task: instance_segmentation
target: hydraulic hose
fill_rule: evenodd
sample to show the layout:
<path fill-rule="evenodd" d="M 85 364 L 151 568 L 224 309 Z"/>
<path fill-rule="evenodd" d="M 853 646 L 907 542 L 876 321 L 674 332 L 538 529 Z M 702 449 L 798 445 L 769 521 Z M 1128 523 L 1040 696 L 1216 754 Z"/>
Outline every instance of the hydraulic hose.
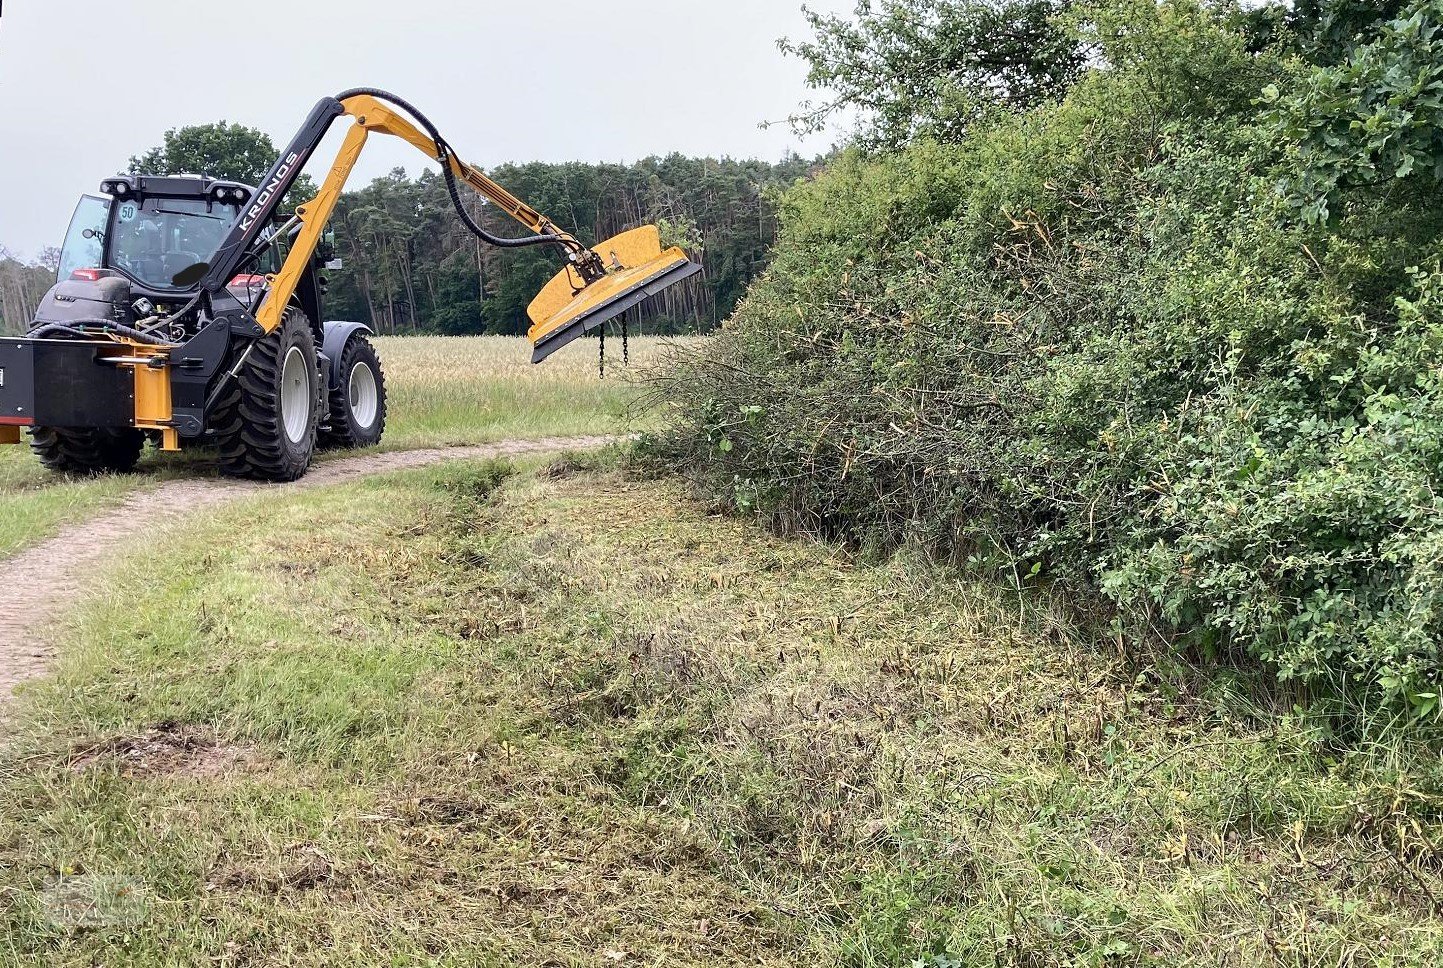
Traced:
<path fill-rule="evenodd" d="M 389 102 L 407 112 L 433 139 L 451 200 L 459 219 L 468 230 L 487 244 L 501 248 L 522 248 L 545 244 L 553 244 L 568 252 L 585 250 L 578 245 L 574 246 L 560 236 L 547 234 L 510 238 L 494 235 L 476 223 L 463 206 L 450 160 L 456 154 L 430 120 L 410 103 L 391 93 L 376 88 L 353 88 L 336 95 L 336 99 L 342 101 L 351 96 L 365 95 Z"/>
<path fill-rule="evenodd" d="M 81 330 L 59 323 L 49 323 L 34 328 L 27 332 L 26 338 L 42 338 L 48 335 L 59 334 L 84 338 L 90 335 Z"/>
<path fill-rule="evenodd" d="M 105 332 L 117 334 L 146 344 L 162 346 L 172 345 L 168 341 L 117 322 L 97 317 L 42 324 L 29 330 L 27 338 L 40 338 L 49 333 L 59 333 L 86 338 L 100 334 L 90 333 L 78 328 L 82 326 L 102 326 Z"/>
<path fill-rule="evenodd" d="M 180 319 L 192 310 L 204 298 L 204 290 L 197 293 L 194 297 L 178 310 L 163 318 L 159 318 L 154 322 L 141 331 L 142 336 L 148 336 L 160 328 L 171 324 Z M 166 342 L 161 339 L 156 342 Z"/>

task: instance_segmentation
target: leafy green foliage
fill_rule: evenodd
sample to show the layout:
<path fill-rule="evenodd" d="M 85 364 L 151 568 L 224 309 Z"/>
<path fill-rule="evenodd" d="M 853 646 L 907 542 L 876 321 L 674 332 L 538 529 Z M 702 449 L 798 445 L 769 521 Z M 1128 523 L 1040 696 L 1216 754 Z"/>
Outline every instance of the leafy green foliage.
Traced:
<path fill-rule="evenodd" d="M 1164 628 L 1204 656 L 1260 658 L 1308 696 L 1433 717 L 1439 708 L 1443 525 L 1443 410 L 1438 363 L 1443 343 L 1442 213 L 1430 162 L 1389 168 L 1390 192 L 1359 178 L 1330 182 L 1331 221 L 1301 219 L 1293 186 L 1316 116 L 1321 71 L 1291 55 L 1257 51 L 1237 18 L 1188 1 L 1115 0 L 1078 13 L 1077 25 L 1101 63 L 1059 103 L 993 117 L 955 145 L 921 139 L 880 158 L 850 153 L 784 200 L 782 241 L 772 267 L 710 347 L 679 354 L 657 385 L 673 405 L 673 427 L 656 445 L 720 502 L 776 524 L 884 550 L 909 545 L 996 572 L 1016 587 L 1051 583 L 1106 596 L 1121 622 Z M 1384 27 L 1336 72 L 1429 101 L 1432 0 Z M 1366 123 L 1319 134 L 1343 158 L 1370 158 L 1424 143 L 1427 125 L 1400 124 L 1381 150 Z"/>
<path fill-rule="evenodd" d="M 1257 0 L 1213 0 L 1214 11 L 1230 18 L 1247 39 L 1249 49 L 1256 52 L 1271 48 L 1300 55 L 1311 63 L 1323 65 L 1335 64 L 1346 58 L 1359 43 L 1366 42 L 1383 22 L 1396 18 L 1410 4 L 1407 0 Z"/>
<path fill-rule="evenodd" d="M 1362 187 L 1389 190 L 1402 184 L 1414 170 L 1431 177 L 1420 190 L 1434 190 L 1443 176 L 1443 1 L 1415 4 L 1405 17 L 1385 24 L 1375 41 L 1356 47 L 1341 64 L 1314 69 L 1277 107 L 1276 126 L 1279 136 L 1298 145 L 1297 172 L 1290 173 L 1284 188 L 1310 221 L 1327 220 L 1343 189 Z M 1265 91 L 1266 98 L 1279 99 L 1279 90 L 1274 85 Z"/>
<path fill-rule="evenodd" d="M 167 130 L 163 144 L 130 159 L 129 169 L 132 173 L 163 174 L 186 172 L 254 184 L 266 173 L 277 157 L 277 151 L 270 137 L 260 130 L 222 120 L 215 123 L 189 126 Z"/>
<path fill-rule="evenodd" d="M 863 142 L 871 146 L 896 147 L 920 133 L 942 139 L 956 139 L 997 103 L 1023 108 L 1061 95 L 1079 75 L 1085 58 L 1077 40 L 1059 23 L 1057 15 L 1072 6 L 1072 0 L 858 0 L 854 20 L 803 9 L 814 36 L 805 42 L 780 41 L 780 50 L 809 62 L 808 85 L 832 94 L 825 103 L 808 105 L 788 120 L 799 134 L 821 133 L 838 114 L 860 113 Z"/>
<path fill-rule="evenodd" d="M 1370 36 L 1380 24 L 1397 17 L 1410 5 L 1410 0 L 1294 0 L 1286 16 L 1287 25 L 1300 41 L 1312 61 L 1330 65 L 1346 58 L 1363 38 Z"/>

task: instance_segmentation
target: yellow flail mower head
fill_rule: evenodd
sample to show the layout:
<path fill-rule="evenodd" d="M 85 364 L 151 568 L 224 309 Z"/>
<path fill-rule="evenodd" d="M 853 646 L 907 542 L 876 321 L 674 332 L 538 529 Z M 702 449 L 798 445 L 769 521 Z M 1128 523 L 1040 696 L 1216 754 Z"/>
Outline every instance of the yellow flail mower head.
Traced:
<path fill-rule="evenodd" d="M 533 324 L 527 333 L 534 346 L 533 363 L 537 363 L 574 340 L 598 328 L 655 295 L 701 271 L 701 266 L 691 261 L 681 247 L 663 249 L 658 227 L 644 226 L 616 236 L 592 247 L 588 255 L 593 272 L 582 272 L 573 264 L 554 277 L 529 305 L 528 314 Z"/>

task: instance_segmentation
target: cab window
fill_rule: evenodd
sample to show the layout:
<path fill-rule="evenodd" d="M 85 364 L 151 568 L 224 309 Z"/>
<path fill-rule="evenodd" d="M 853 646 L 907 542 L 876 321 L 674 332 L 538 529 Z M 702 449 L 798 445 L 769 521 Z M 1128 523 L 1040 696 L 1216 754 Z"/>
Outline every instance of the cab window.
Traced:
<path fill-rule="evenodd" d="M 58 272 L 58 280 L 67 280 L 76 269 L 102 266 L 104 233 L 106 229 L 111 199 L 87 195 L 81 197 L 74 212 L 62 246 Z"/>
<path fill-rule="evenodd" d="M 147 287 L 158 289 L 174 288 L 173 276 L 198 263 L 208 262 L 224 240 L 237 214 L 236 207 L 211 203 L 204 199 L 148 197 L 139 203 L 132 199 L 114 201 L 109 244 L 110 264 Z"/>

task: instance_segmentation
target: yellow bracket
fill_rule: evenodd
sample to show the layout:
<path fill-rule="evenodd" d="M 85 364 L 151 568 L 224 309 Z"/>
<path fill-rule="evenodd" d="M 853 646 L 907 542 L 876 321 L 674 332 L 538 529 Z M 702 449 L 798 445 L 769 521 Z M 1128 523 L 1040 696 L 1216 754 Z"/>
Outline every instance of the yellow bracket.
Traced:
<path fill-rule="evenodd" d="M 137 429 L 159 431 L 162 438 L 161 450 L 176 451 L 180 450 L 178 433 L 173 424 L 173 401 L 168 358 L 172 347 L 118 340 L 115 345 L 123 350 L 125 355 L 112 357 L 101 355 L 100 359 L 131 370 L 133 378 L 133 424 Z"/>

